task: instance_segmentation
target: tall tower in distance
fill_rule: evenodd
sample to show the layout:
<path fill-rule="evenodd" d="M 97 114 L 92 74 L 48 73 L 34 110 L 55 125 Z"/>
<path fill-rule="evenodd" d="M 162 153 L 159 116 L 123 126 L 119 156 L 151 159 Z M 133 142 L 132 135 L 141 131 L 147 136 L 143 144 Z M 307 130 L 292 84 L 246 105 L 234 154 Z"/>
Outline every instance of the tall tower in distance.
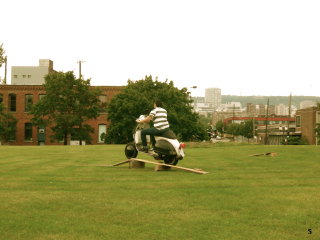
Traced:
<path fill-rule="evenodd" d="M 205 91 L 205 103 L 208 104 L 209 104 L 209 106 L 214 108 L 215 109 L 216 109 L 221 106 L 221 89 L 219 88 L 206 88 Z"/>

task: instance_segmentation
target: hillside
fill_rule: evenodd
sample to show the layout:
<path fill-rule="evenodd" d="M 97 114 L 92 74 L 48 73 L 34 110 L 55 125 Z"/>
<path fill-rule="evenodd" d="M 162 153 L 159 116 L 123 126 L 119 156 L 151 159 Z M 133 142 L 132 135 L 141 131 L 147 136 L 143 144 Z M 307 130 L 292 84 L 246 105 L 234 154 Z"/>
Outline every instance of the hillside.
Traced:
<path fill-rule="evenodd" d="M 245 106 L 248 104 L 246 103 L 263 104 L 267 104 L 267 100 L 269 97 L 269 104 L 272 105 L 283 104 L 288 105 L 289 103 L 289 96 L 246 96 L 226 95 L 222 95 L 222 104 L 228 103 L 231 102 L 239 102 L 243 105 L 241 106 Z M 292 96 L 291 101 L 292 105 L 299 107 L 300 103 L 300 102 L 305 101 L 307 100 L 316 102 L 320 102 L 320 97 L 308 96 Z"/>

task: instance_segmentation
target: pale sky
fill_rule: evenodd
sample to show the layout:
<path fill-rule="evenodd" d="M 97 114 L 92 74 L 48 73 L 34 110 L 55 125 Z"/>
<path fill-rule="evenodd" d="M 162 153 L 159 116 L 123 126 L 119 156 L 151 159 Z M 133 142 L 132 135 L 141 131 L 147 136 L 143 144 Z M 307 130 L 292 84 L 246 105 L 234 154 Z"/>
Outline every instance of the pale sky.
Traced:
<path fill-rule="evenodd" d="M 86 61 L 81 65 L 84 78 L 92 78 L 92 85 L 102 85 L 111 86 L 126 85 L 128 79 L 135 80 L 143 79 L 145 75 L 158 76 L 158 81 L 173 80 L 177 88 L 197 86 L 196 90 L 191 90 L 192 96 L 204 96 L 205 88 L 221 88 L 222 95 L 280 95 L 287 96 L 291 93 L 297 95 L 320 96 L 320 0 L 314 0 L 156 0 L 57 0 L 53 1 L 43 0 L 0 0 L 1 17 L 0 40 L 8 56 L 8 82 L 11 82 L 11 66 L 38 66 L 39 59 L 50 59 L 54 61 L 54 69 L 58 71 L 74 71 L 78 75 L 78 60 Z M 4 68 L 0 68 L 0 76 L 4 77 Z"/>

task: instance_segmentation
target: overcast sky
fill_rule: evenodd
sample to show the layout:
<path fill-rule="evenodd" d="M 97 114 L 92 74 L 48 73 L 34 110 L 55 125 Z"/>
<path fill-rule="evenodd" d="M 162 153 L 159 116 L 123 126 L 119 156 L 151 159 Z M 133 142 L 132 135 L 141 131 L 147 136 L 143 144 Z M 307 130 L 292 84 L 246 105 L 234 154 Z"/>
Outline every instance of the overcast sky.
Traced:
<path fill-rule="evenodd" d="M 92 79 L 92 85 L 126 85 L 128 79 L 135 80 L 143 79 L 145 75 L 158 76 L 158 81 L 173 80 L 177 88 L 197 86 L 197 90 L 192 90 L 192 95 L 204 96 L 204 88 L 221 88 L 223 95 L 231 94 L 240 95 L 281 95 L 286 96 L 290 94 L 299 95 L 320 96 L 320 0 L 314 0 L 179 0 L 107 0 L 2 0 L 0 4 L 1 10 L 0 44 L 3 43 L 8 59 L 9 83 L 11 79 L 11 66 L 37 66 L 39 59 L 50 59 L 54 61 L 54 69 L 58 71 L 73 71 L 78 75 L 78 60 L 86 61 L 82 64 L 83 77 Z M 4 71 L 1 67 L 0 76 L 4 77 Z"/>

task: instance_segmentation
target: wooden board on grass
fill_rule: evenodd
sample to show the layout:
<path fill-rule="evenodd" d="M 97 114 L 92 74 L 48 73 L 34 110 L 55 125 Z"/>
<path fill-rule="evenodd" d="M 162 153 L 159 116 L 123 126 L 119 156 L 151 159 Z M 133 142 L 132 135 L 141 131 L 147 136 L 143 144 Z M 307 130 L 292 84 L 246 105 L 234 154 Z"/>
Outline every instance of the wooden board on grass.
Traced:
<path fill-rule="evenodd" d="M 141 162 L 148 163 L 161 166 L 165 166 L 169 167 L 186 171 L 201 174 L 208 174 L 209 172 L 204 171 L 201 169 L 195 169 L 187 168 L 179 166 L 171 165 L 163 163 L 156 162 L 148 160 L 133 158 L 129 159 L 125 161 L 122 161 L 122 162 L 111 165 L 112 166 L 116 166 L 127 163 L 128 162 L 133 161 L 137 161 Z"/>

